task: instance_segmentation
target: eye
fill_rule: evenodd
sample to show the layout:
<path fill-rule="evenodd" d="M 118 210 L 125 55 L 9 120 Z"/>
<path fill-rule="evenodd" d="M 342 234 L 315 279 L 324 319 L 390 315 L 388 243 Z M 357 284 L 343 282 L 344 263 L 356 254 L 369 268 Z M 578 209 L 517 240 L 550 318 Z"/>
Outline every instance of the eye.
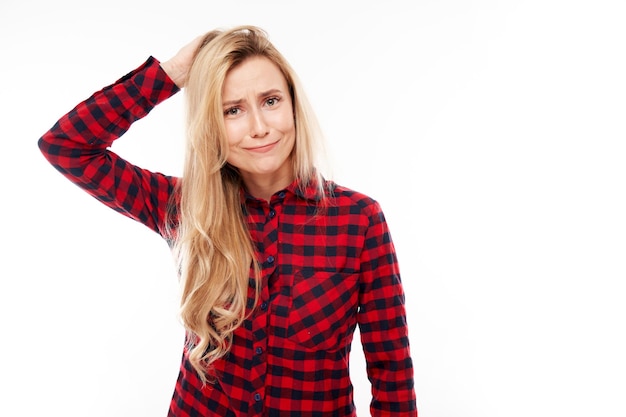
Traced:
<path fill-rule="evenodd" d="M 228 108 L 224 111 L 224 115 L 227 116 L 236 116 L 238 113 L 239 115 L 240 109 L 237 107 L 230 107 L 232 108 Z"/>
<path fill-rule="evenodd" d="M 280 100 L 280 98 L 276 97 L 271 97 L 266 100 L 266 104 L 271 107 L 277 105 Z"/>

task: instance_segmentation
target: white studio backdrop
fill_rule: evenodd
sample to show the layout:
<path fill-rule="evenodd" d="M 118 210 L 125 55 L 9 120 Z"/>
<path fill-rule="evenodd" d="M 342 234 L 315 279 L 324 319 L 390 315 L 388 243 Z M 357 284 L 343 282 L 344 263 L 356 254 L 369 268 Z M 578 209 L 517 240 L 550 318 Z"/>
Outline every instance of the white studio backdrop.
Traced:
<path fill-rule="evenodd" d="M 326 133 L 337 182 L 371 195 L 382 203 L 397 248 L 406 294 L 419 409 L 421 417 L 614 416 L 626 415 L 625 303 L 626 203 L 626 99 L 626 4 L 620 0 L 572 1 L 325 1 L 307 2 L 113 1 L 105 2 L 4 0 L 0 6 L 1 87 L 0 92 L 3 247 L 0 268 L 0 309 L 2 340 L 0 347 L 0 416 L 144 416 L 165 415 L 178 371 L 183 335 L 177 316 L 177 288 L 174 267 L 166 244 L 148 229 L 100 205 L 54 171 L 38 152 L 36 140 L 76 103 L 138 66 L 150 55 L 166 60 L 192 38 L 210 29 L 246 23 L 262 26 L 299 73 Z M 143 167 L 175 175 L 182 171 L 183 115 L 182 94 L 157 107 L 147 118 L 135 124 L 113 150 Z M 358 338 L 353 345 L 352 370 L 359 416 L 368 416 L 369 388 Z"/>

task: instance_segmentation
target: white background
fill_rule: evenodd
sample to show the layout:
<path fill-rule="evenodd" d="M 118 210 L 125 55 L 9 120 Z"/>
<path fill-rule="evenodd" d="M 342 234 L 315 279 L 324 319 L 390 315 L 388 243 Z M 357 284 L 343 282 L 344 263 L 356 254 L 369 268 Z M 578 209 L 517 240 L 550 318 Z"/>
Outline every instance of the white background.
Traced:
<path fill-rule="evenodd" d="M 58 174 L 38 152 L 36 140 L 65 112 L 96 90 L 124 75 L 152 55 L 164 60 L 197 35 L 214 28 L 248 23 L 264 27 L 301 76 L 330 144 L 337 181 L 381 201 L 398 251 L 406 293 L 420 417 L 626 416 L 625 297 L 626 260 L 626 122 L 626 3 L 620 0 L 452 1 L 240 1 L 236 2 L 135 0 L 96 2 L 3 0 L 0 10 L 0 103 L 3 246 L 0 265 L 0 382 L 1 416 L 165 416 L 174 386 L 183 342 L 177 315 L 177 287 L 172 260 L 165 243 L 148 229 L 100 205 Z M 182 172 L 183 96 L 178 94 L 137 124 L 113 149 L 141 166 L 173 175 Z M 369 389 L 359 343 L 355 342 L 352 365 L 359 416 L 368 415 Z"/>

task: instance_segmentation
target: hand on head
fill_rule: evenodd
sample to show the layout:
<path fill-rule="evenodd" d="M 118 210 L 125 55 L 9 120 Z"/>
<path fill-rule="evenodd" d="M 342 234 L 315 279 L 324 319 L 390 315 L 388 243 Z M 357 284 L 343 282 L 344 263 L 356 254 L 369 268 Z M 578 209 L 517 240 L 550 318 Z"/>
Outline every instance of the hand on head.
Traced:
<path fill-rule="evenodd" d="M 163 69 L 179 88 L 183 88 L 186 84 L 189 70 L 193 61 L 197 49 L 204 39 L 206 35 L 200 35 L 184 46 L 176 53 L 176 55 L 168 60 L 161 63 Z"/>

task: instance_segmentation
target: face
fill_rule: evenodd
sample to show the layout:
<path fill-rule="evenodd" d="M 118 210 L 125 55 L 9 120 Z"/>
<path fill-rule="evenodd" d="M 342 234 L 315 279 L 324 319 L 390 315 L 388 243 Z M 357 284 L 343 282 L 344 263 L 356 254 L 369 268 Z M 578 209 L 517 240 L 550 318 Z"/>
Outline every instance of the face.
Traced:
<path fill-rule="evenodd" d="M 229 143 L 229 156 L 227 160 L 230 164 L 238 168 L 246 185 L 253 183 L 274 184 L 278 189 L 287 186 L 293 179 L 292 167 L 290 157 L 295 141 L 295 126 L 292 103 L 286 80 L 277 66 L 265 57 L 251 57 L 229 71 L 225 80 L 222 93 L 225 128 Z"/>

